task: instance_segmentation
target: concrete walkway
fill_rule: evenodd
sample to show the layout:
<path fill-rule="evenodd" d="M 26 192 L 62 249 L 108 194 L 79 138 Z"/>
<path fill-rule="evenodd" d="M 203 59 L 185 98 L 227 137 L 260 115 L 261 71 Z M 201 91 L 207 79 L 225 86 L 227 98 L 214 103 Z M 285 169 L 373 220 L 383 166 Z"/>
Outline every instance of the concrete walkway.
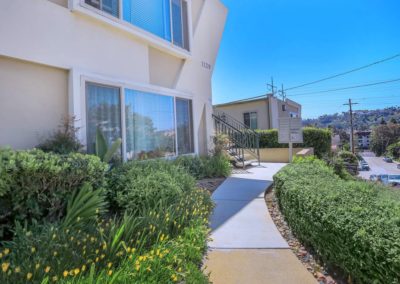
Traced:
<path fill-rule="evenodd" d="M 208 244 L 210 248 L 205 266 L 206 273 L 210 273 L 212 284 L 246 284 L 269 283 L 273 284 L 288 283 L 313 284 L 317 283 L 313 276 L 309 273 L 292 252 L 285 240 L 281 236 L 269 214 L 264 198 L 265 190 L 272 185 L 272 176 L 286 164 L 270 163 L 264 163 L 259 167 L 255 167 L 248 169 L 242 173 L 232 175 L 215 191 L 212 197 L 216 205 L 211 221 L 211 240 Z"/>

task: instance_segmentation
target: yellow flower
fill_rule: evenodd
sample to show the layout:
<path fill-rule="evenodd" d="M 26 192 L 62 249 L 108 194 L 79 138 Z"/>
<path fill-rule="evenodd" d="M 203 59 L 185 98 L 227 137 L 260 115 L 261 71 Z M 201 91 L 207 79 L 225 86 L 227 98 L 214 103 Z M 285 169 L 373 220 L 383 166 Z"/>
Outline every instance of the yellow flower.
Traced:
<path fill-rule="evenodd" d="M 75 269 L 74 270 L 74 274 L 77 275 L 79 274 L 80 270 L 81 269 L 77 268 Z"/>
<path fill-rule="evenodd" d="M 95 252 L 97 255 L 99 253 L 99 249 L 96 249 Z"/>
<path fill-rule="evenodd" d="M 102 259 L 106 258 L 105 257 L 105 255 L 103 254 L 99 257 Z"/>
<path fill-rule="evenodd" d="M 175 282 L 179 279 L 177 277 L 174 273 L 171 277 L 171 279 Z"/>
<path fill-rule="evenodd" d="M 108 268 L 111 268 L 112 267 L 112 263 L 110 261 L 107 265 Z"/>
<path fill-rule="evenodd" d="M 49 266 L 47 266 L 44 271 L 46 272 L 44 273 L 48 273 L 50 271 L 51 267 Z"/>
<path fill-rule="evenodd" d="M 4 251 L 4 255 L 8 255 L 10 251 L 7 247 Z"/>
<path fill-rule="evenodd" d="M 19 273 L 21 270 L 22 269 L 18 266 L 17 266 L 14 271 L 17 273 Z"/>
<path fill-rule="evenodd" d="M 54 256 L 57 256 L 58 254 L 57 250 L 56 252 L 55 250 L 53 253 Z"/>
<path fill-rule="evenodd" d="M 104 250 L 108 249 L 107 248 L 107 245 L 104 241 L 102 248 Z"/>
<path fill-rule="evenodd" d="M 140 265 L 136 265 L 135 267 L 138 272 L 140 268 Z"/>
<path fill-rule="evenodd" d="M 66 277 L 68 276 L 68 271 L 65 270 L 63 273 L 63 276 Z"/>
<path fill-rule="evenodd" d="M 178 272 L 181 272 L 182 270 L 182 268 L 180 266 L 178 269 Z"/>
<path fill-rule="evenodd" d="M 73 241 L 74 239 L 74 237 L 72 235 L 70 238 L 70 241 Z"/>
<path fill-rule="evenodd" d="M 58 277 L 57 276 L 53 276 L 52 279 L 53 282 L 57 282 L 58 281 Z"/>
<path fill-rule="evenodd" d="M 84 272 L 86 269 L 86 265 L 82 265 L 81 271 Z"/>
<path fill-rule="evenodd" d="M 27 280 L 30 280 L 32 278 L 33 274 L 29 272 L 29 274 L 28 272 L 26 276 Z"/>
<path fill-rule="evenodd" d="M 56 234 L 53 234 L 52 238 L 55 239 L 56 238 Z"/>
<path fill-rule="evenodd" d="M 109 270 L 108 273 L 109 276 L 111 276 L 113 272 L 112 270 Z"/>
<path fill-rule="evenodd" d="M 32 253 L 35 253 L 36 252 L 36 248 L 34 247 L 32 247 L 31 250 Z"/>
<path fill-rule="evenodd" d="M 98 262 L 99 261 L 99 257 L 96 257 L 95 262 Z"/>
<path fill-rule="evenodd" d="M 10 263 L 2 263 L 2 270 L 3 272 L 7 272 L 7 271 L 9 267 Z"/>
<path fill-rule="evenodd" d="M 40 264 L 38 262 L 35 266 L 35 269 L 39 269 L 40 268 Z"/>

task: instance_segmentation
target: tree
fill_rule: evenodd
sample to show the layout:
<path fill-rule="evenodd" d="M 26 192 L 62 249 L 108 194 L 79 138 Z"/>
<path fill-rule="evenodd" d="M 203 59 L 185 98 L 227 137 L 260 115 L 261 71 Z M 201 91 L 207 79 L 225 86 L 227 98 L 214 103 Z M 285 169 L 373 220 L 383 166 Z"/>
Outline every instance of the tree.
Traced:
<path fill-rule="evenodd" d="M 391 118 L 390 123 L 395 124 L 397 124 L 397 120 L 395 118 Z"/>
<path fill-rule="evenodd" d="M 379 156 L 380 156 L 385 153 L 388 146 L 398 141 L 400 137 L 400 125 L 398 124 L 381 124 L 373 129 L 371 137 L 371 150 L 377 154 Z"/>
<path fill-rule="evenodd" d="M 380 123 L 382 125 L 386 125 L 387 124 L 384 118 L 382 116 Z"/>

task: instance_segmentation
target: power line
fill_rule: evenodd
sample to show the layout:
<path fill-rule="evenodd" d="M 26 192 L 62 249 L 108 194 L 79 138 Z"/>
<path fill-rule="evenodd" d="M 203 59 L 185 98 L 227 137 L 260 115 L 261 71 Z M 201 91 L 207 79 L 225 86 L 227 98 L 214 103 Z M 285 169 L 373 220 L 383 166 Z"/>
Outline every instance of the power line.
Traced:
<path fill-rule="evenodd" d="M 296 96 L 302 96 L 307 95 L 324 93 L 338 91 L 352 89 L 366 87 L 378 85 L 391 83 L 395 82 L 400 81 L 400 77 L 396 79 L 383 81 L 372 83 L 358 85 L 346 87 L 338 88 L 327 90 L 313 92 L 298 94 L 290 95 L 291 97 Z"/>
<path fill-rule="evenodd" d="M 365 69 L 384 62 L 400 57 L 400 53 L 399 53 L 390 57 L 371 63 L 354 69 L 340 73 L 327 77 L 321 79 L 306 83 L 297 86 L 291 87 L 286 89 L 286 91 L 295 89 L 314 84 L 318 83 L 335 78 L 352 73 L 360 70 Z"/>

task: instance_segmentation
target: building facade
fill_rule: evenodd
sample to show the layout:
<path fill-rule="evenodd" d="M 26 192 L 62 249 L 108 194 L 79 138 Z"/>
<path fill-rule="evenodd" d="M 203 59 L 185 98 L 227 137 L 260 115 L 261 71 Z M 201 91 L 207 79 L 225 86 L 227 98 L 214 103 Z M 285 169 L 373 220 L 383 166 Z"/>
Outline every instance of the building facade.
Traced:
<path fill-rule="evenodd" d="M 357 145 L 359 149 L 369 149 L 370 145 L 370 140 L 371 134 L 372 132 L 368 130 L 366 131 L 356 131 L 355 135 L 357 140 Z"/>
<path fill-rule="evenodd" d="M 284 117 L 301 117 L 301 105 L 293 101 L 288 99 L 285 102 L 268 93 L 265 97 L 260 98 L 235 101 L 222 104 L 214 105 L 214 111 L 226 113 L 238 121 L 253 129 L 277 129 L 279 126 L 279 118 Z"/>
<path fill-rule="evenodd" d="M 125 159 L 161 157 L 207 152 L 213 128 L 211 119 L 212 109 L 211 77 L 226 19 L 227 8 L 218 0 L 7 0 L 1 0 L 0 8 L 0 146 L 10 146 L 16 149 L 32 148 L 57 128 L 63 118 L 67 116 L 74 117 L 80 139 L 89 152 L 93 152 L 96 129 L 100 128 L 109 142 L 122 137 L 122 154 Z"/>

